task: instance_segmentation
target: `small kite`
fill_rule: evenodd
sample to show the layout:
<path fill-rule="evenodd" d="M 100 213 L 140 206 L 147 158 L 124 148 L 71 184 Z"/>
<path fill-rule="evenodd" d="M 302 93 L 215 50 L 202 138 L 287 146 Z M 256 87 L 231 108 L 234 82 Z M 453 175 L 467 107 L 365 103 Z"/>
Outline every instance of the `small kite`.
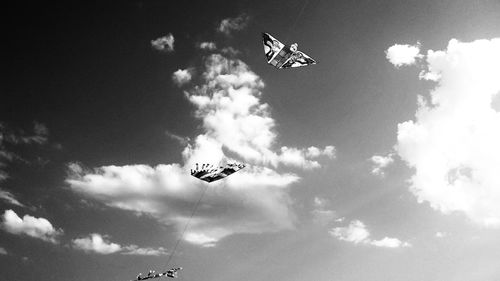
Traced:
<path fill-rule="evenodd" d="M 197 162 L 194 169 L 191 169 L 191 175 L 199 179 L 210 183 L 211 182 L 224 178 L 240 170 L 246 166 L 243 164 L 236 164 L 238 163 L 227 164 L 223 166 L 215 167 L 213 165 L 205 164 L 201 164 L 201 168 Z"/>
<path fill-rule="evenodd" d="M 316 61 L 304 53 L 298 50 L 298 45 L 299 44 L 295 43 L 289 46 L 285 45 L 271 35 L 267 33 L 262 33 L 264 49 L 268 64 L 269 64 L 279 69 L 285 68 L 306 66 L 316 64 Z"/>
<path fill-rule="evenodd" d="M 131 281 L 146 280 L 150 279 L 159 278 L 165 276 L 172 278 L 177 278 L 178 276 L 177 272 L 183 269 L 181 268 L 183 267 L 179 267 L 177 268 L 173 268 L 165 272 L 156 274 L 154 270 L 150 270 L 147 276 L 142 277 L 142 273 L 139 273 L 139 274 L 136 279 L 135 279 Z"/>

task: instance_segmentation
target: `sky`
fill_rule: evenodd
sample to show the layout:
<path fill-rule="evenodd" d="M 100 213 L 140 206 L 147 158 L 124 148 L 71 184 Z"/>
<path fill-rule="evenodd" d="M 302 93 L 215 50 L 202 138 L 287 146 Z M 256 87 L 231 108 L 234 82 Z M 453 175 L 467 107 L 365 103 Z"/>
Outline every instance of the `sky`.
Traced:
<path fill-rule="evenodd" d="M 18 280 L 131 280 L 150 269 L 160 271 L 180 266 L 179 280 L 251 280 L 500 281 L 500 97 L 500 1 L 322 1 L 156 1 L 62 5 L 39 3 L 32 5 L 7 4 L 2 19 L 4 46 L 4 70 L 0 107 L 0 273 Z M 291 69 L 276 69 L 266 63 L 260 32 L 267 32 L 286 44 L 298 43 L 299 49 L 319 62 L 315 65 Z M 246 163 L 245 169 L 210 185 L 189 175 L 194 163 L 219 163 Z"/>

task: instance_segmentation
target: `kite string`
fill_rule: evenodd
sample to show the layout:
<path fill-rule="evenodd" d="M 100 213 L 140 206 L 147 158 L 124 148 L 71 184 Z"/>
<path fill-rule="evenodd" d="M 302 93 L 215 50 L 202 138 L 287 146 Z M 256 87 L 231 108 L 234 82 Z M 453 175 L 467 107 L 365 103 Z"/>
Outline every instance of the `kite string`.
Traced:
<path fill-rule="evenodd" d="M 289 31 L 285 41 L 287 42 L 289 39 L 291 33 L 295 28 L 298 22 L 304 11 L 310 0 L 306 0 L 299 13 Z"/>
<path fill-rule="evenodd" d="M 180 243 L 180 242 L 184 237 L 186 231 L 193 217 L 197 210 L 199 205 L 203 198 L 209 186 L 207 185 L 206 185 L 203 191 L 195 205 L 195 206 L 185 226 L 172 251 L 169 256 L 164 268 L 167 268 L 168 265 L 175 254 L 177 248 Z"/>

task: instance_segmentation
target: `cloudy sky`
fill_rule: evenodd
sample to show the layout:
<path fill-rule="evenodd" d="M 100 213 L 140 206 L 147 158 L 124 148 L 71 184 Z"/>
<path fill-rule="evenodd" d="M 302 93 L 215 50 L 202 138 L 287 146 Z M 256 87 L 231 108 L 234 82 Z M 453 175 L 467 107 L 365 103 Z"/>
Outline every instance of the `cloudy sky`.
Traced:
<path fill-rule="evenodd" d="M 358 1 L 274 1 L 145 1 L 117 5 L 98 4 L 82 6 L 9 6 L 3 19 L 5 71 L 0 104 L 0 273 L 19 280 L 131 280 L 140 272 L 180 266 L 184 268 L 178 280 L 251 280 L 500 281 L 500 51 L 500 1 Z M 318 60 L 318 65 L 280 71 L 266 64 L 260 32 L 268 32 L 285 43 L 299 43 L 299 49 Z M 245 169 L 211 185 L 190 177 L 189 170 L 196 162 L 225 163 L 233 161 L 248 164 Z M 194 206 L 203 193 L 197 212 L 190 219 Z"/>

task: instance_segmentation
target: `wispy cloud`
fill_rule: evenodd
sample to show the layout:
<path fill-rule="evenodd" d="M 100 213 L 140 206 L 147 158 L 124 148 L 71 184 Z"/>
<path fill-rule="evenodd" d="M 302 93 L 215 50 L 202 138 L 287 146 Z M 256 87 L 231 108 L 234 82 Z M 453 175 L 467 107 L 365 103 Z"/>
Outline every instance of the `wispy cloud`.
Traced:
<path fill-rule="evenodd" d="M 116 253 L 120 253 L 126 255 L 133 255 L 154 256 L 165 255 L 167 254 L 166 250 L 162 247 L 156 248 L 142 248 L 136 245 L 131 245 L 123 246 L 119 244 L 111 242 L 109 236 L 103 235 L 96 233 L 92 233 L 85 237 L 73 239 L 71 243 L 73 248 L 89 253 L 94 253 L 98 254 L 105 255 Z"/>
<path fill-rule="evenodd" d="M 420 48 L 419 44 L 415 45 L 410 45 L 406 44 L 402 45 L 396 44 L 386 49 L 386 57 L 394 66 L 399 67 L 405 65 L 410 65 L 415 64 L 418 58 L 422 58 L 422 55 L 420 53 Z"/>
<path fill-rule="evenodd" d="M 415 119 L 400 123 L 398 127 L 396 151 L 409 167 L 414 168 L 414 174 L 411 179 L 411 190 L 420 202 L 429 202 L 430 206 L 445 213 L 456 211 L 462 211 L 472 220 L 482 225 L 500 227 L 500 178 L 497 173 L 500 169 L 500 113 L 492 107 L 492 99 L 500 94 L 500 37 L 490 40 L 479 40 L 467 43 L 458 41 L 454 39 L 450 41 L 446 50 L 436 51 L 429 50 L 423 63 L 426 70 L 420 77 L 438 82 L 436 86 L 430 93 L 430 99 L 420 96 Z"/>
<path fill-rule="evenodd" d="M 380 177 L 384 177 L 385 175 L 385 168 L 387 167 L 394 162 L 393 153 L 388 154 L 384 156 L 380 155 L 375 155 L 370 158 L 370 160 L 372 163 L 372 168 L 371 172 L 372 174 Z"/>
<path fill-rule="evenodd" d="M 338 219 L 338 215 L 335 211 L 331 209 L 331 204 L 329 200 L 325 198 L 317 197 L 315 197 L 313 201 L 313 209 L 311 213 L 313 217 L 313 221 L 318 224 L 323 225 L 327 225 L 332 222 L 336 219 Z"/>
<path fill-rule="evenodd" d="M 17 200 L 13 194 L 7 191 L 3 190 L 0 187 L 0 199 L 2 199 L 13 205 L 20 206 L 20 207 L 24 207 L 24 205 Z"/>
<path fill-rule="evenodd" d="M 338 227 L 332 228 L 329 232 L 330 234 L 340 240 L 350 242 L 356 244 L 365 244 L 380 247 L 390 248 L 409 247 L 412 245 L 407 242 L 403 242 L 397 238 L 385 237 L 379 240 L 374 240 L 370 238 L 371 235 L 364 223 L 358 220 L 355 220 L 350 222 L 348 226 L 344 227 Z"/>
<path fill-rule="evenodd" d="M 130 245 L 124 247 L 124 251 L 120 254 L 127 255 L 131 255 L 152 256 L 156 256 L 167 255 L 168 253 L 165 248 L 161 247 L 155 248 L 148 247 L 150 248 L 142 248 L 136 245 Z"/>
<path fill-rule="evenodd" d="M 174 51 L 174 43 L 175 39 L 172 33 L 169 33 L 168 35 L 161 37 L 158 38 L 154 40 L 151 40 L 151 46 L 155 49 L 162 52 L 170 52 Z"/>
<path fill-rule="evenodd" d="M 6 231 L 13 234 L 23 234 L 46 241 L 53 243 L 58 243 L 58 237 L 64 232 L 60 229 L 55 229 L 52 225 L 47 219 L 43 218 L 36 218 L 29 215 L 25 215 L 22 219 L 12 210 L 6 210 L 3 215 L 2 228 Z"/>
<path fill-rule="evenodd" d="M 238 50 L 230 46 L 229 46 L 221 49 L 221 53 L 230 57 L 235 57 L 241 54 L 242 53 Z"/>
<path fill-rule="evenodd" d="M 240 14 L 240 15 L 234 18 L 227 18 L 222 20 L 219 25 L 217 29 L 217 31 L 218 31 L 227 35 L 229 35 L 234 31 L 238 31 L 244 29 L 247 25 L 250 19 L 249 15 L 244 14 Z"/>
<path fill-rule="evenodd" d="M 45 144 L 48 139 L 49 131 L 47 127 L 43 124 L 38 122 L 34 122 L 33 134 L 27 134 L 23 131 L 15 132 L 7 127 L 6 125 L 0 123 L 0 146 L 4 142 L 15 144 Z"/>
<path fill-rule="evenodd" d="M 6 249 L 2 247 L 0 247 L 0 255 L 7 255 L 8 253 Z"/>
<path fill-rule="evenodd" d="M 167 136 L 172 139 L 176 141 L 180 144 L 185 146 L 186 145 L 190 142 L 190 138 L 188 137 L 181 136 L 173 133 L 167 130 L 168 131 L 165 131 L 166 136 Z"/>
<path fill-rule="evenodd" d="M 28 162 L 20 156 L 12 151 L 12 146 L 23 145 L 36 144 L 40 145 L 45 144 L 48 140 L 49 131 L 45 125 L 38 122 L 34 122 L 33 133 L 26 133 L 22 130 L 15 130 L 11 128 L 4 123 L 0 122 L 0 182 L 5 180 L 9 177 L 8 173 L 4 170 L 8 163 L 12 161 L 17 161 Z M 9 193 L 4 193 L 0 194 L 0 198 L 7 200 L 11 203 L 15 204 L 13 200 L 8 200 L 15 198 Z"/>

